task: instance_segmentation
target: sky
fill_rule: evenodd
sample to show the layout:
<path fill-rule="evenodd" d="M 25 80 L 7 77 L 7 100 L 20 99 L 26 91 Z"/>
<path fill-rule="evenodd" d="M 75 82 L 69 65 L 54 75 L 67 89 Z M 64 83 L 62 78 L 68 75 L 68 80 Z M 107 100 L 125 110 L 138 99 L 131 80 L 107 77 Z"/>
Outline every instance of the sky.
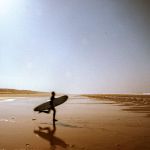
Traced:
<path fill-rule="evenodd" d="M 26 89 L 44 91 L 55 91 L 61 93 L 150 93 L 150 0 L 63 0 L 0 0 L 0 88 L 7 88 Z"/>

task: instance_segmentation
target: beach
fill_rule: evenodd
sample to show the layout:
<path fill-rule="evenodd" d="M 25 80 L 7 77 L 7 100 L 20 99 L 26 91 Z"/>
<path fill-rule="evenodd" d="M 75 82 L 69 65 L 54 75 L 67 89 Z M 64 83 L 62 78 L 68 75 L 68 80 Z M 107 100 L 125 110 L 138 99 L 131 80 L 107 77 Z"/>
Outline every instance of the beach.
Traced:
<path fill-rule="evenodd" d="M 36 96 L 32 97 L 16 97 L 14 96 L 6 97 L 0 96 L 0 150 L 65 150 L 63 149 L 72 150 L 150 150 L 150 123 L 149 112 L 150 114 L 149 105 L 149 97 L 144 99 L 145 102 L 143 106 L 139 101 L 135 103 L 132 101 L 132 105 L 128 105 L 130 101 L 126 98 L 126 102 L 122 99 L 118 97 L 112 98 L 97 96 L 89 96 L 70 95 L 68 100 L 63 104 L 57 107 L 56 108 L 57 112 L 56 117 L 59 120 L 53 125 L 52 116 L 53 111 L 49 114 L 42 113 L 38 113 L 33 111 L 34 107 L 50 99 L 48 96 L 40 97 Z M 137 101 L 135 97 L 132 96 L 132 100 Z M 143 109 L 137 109 L 135 109 L 140 107 Z"/>

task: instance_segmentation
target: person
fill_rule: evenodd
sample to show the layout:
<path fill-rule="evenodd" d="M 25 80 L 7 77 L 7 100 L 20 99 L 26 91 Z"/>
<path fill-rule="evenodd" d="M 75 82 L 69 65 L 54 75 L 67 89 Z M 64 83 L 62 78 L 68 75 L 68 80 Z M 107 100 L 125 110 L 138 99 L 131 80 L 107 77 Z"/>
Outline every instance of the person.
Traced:
<path fill-rule="evenodd" d="M 55 97 L 55 93 L 54 90 L 51 94 L 50 101 L 50 107 L 53 111 L 53 121 L 59 121 L 55 119 L 56 114 L 56 110 L 54 104 Z"/>

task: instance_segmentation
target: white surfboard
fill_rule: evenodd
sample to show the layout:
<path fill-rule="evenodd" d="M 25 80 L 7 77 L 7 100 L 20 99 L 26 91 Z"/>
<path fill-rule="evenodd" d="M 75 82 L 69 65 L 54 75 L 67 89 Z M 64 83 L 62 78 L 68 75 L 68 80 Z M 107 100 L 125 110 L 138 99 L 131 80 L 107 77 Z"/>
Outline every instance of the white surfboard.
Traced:
<path fill-rule="evenodd" d="M 51 109 L 50 101 L 48 101 L 46 102 L 41 104 L 34 108 L 34 112 L 35 111 L 41 112 L 46 110 Z M 68 98 L 68 96 L 66 95 L 62 96 L 54 99 L 54 102 L 53 100 L 54 107 L 55 107 L 65 102 Z"/>

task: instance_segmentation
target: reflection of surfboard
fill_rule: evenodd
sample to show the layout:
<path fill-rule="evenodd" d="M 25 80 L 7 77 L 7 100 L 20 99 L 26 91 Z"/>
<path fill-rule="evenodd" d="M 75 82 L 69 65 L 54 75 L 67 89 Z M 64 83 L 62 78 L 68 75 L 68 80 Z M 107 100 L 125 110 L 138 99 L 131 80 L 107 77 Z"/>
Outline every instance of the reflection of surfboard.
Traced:
<path fill-rule="evenodd" d="M 51 101 L 48 101 L 44 103 L 39 105 L 33 109 L 35 110 L 33 111 L 40 111 L 38 112 L 46 110 L 51 109 L 50 102 Z M 54 102 L 54 107 L 55 107 L 65 102 L 68 98 L 68 96 L 66 95 L 60 97 L 56 98 L 55 97 L 53 104 Z"/>

